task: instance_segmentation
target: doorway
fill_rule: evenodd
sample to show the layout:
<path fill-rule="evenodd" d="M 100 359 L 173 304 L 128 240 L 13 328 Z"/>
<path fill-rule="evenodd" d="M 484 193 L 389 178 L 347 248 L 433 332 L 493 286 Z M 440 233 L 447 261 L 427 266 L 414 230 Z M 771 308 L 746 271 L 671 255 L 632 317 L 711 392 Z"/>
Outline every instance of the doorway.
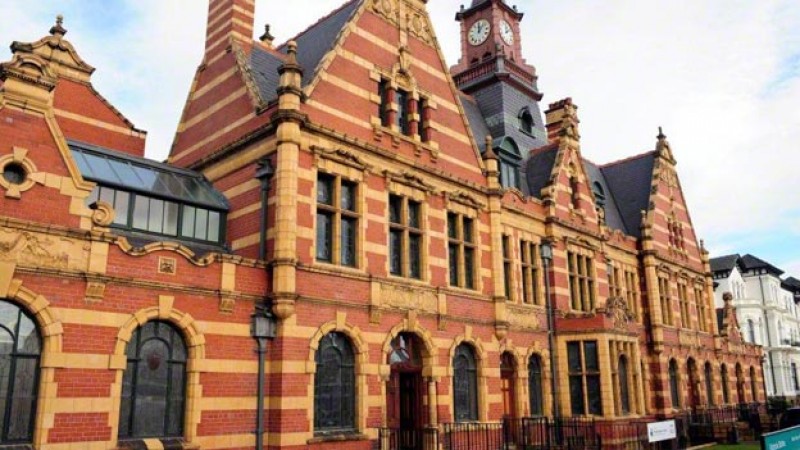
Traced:
<path fill-rule="evenodd" d="M 422 375 L 422 359 L 419 339 L 411 333 L 401 333 L 391 342 L 391 351 L 388 357 L 388 362 L 391 368 L 390 378 L 387 385 L 387 426 L 391 430 L 392 448 L 399 450 L 423 450 L 424 443 L 423 430 L 427 420 L 426 410 L 424 406 L 424 385 Z"/>

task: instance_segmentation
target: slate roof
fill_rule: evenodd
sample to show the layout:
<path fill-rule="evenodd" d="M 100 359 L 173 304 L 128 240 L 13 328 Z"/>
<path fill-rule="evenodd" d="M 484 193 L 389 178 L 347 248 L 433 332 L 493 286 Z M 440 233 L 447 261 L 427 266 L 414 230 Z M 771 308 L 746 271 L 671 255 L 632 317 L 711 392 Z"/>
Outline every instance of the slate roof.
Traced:
<path fill-rule="evenodd" d="M 719 257 L 711 258 L 710 261 L 710 265 L 712 272 L 716 272 L 731 271 L 736 267 L 737 263 L 740 258 L 740 254 L 732 254 Z"/>
<path fill-rule="evenodd" d="M 782 287 L 793 292 L 794 294 L 800 293 L 800 280 L 793 277 L 789 277 L 782 281 Z"/>
<path fill-rule="evenodd" d="M 599 184 L 605 195 L 605 219 L 606 223 L 609 228 L 627 233 L 626 227 L 613 195 L 612 194 L 601 168 L 585 158 L 583 161 L 585 171 L 589 179 L 590 189 L 594 190 L 595 183 Z"/>
<path fill-rule="evenodd" d="M 622 231 L 637 238 L 641 237 L 640 227 L 641 223 L 641 210 L 648 210 L 655 157 L 655 152 L 649 152 L 623 160 L 605 165 L 600 168 L 616 204 L 624 227 Z"/>
<path fill-rule="evenodd" d="M 774 275 L 779 276 L 783 274 L 784 272 L 771 264 L 761 259 L 750 254 L 745 254 L 747 255 L 742 256 L 740 262 L 741 265 L 744 270 L 761 269 L 761 268 L 766 269 L 770 273 Z"/>
<path fill-rule="evenodd" d="M 475 99 L 463 93 L 459 93 L 459 100 L 460 100 L 475 140 L 482 154 L 485 150 L 485 137 L 490 134 L 490 130 L 481 111 Z"/>
<path fill-rule="evenodd" d="M 552 171 L 558 151 L 558 146 L 555 144 L 550 144 L 532 151 L 526 162 L 527 165 L 526 172 L 528 187 L 531 195 L 537 198 L 541 198 L 541 189 L 545 187 L 549 182 Z"/>
<path fill-rule="evenodd" d="M 344 27 L 350 20 L 357 8 L 363 0 L 350 0 L 292 39 L 297 42 L 298 48 L 297 57 L 298 63 L 303 69 L 303 76 L 302 85 L 306 86 L 311 82 L 320 63 L 326 54 L 332 49 L 336 42 L 336 38 Z M 278 69 L 283 62 L 281 58 L 255 45 L 251 54 L 250 63 L 262 98 L 266 103 L 278 97 L 276 91 L 279 79 Z M 288 50 L 287 44 L 283 44 L 277 48 L 278 52 L 286 54 Z"/>

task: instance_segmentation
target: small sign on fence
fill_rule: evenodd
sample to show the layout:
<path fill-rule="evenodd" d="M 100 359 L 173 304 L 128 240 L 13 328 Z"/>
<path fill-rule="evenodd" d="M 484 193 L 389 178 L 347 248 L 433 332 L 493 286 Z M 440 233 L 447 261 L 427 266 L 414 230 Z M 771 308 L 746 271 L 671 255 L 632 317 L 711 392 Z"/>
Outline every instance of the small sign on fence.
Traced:
<path fill-rule="evenodd" d="M 647 424 L 648 438 L 648 442 L 653 443 L 677 438 L 675 419 L 664 421 L 656 422 Z"/>

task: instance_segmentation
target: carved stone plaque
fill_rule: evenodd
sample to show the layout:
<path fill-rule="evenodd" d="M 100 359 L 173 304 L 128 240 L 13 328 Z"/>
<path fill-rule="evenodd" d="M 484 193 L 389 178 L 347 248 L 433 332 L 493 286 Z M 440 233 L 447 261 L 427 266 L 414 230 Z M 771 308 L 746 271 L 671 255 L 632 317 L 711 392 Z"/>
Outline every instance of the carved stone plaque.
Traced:
<path fill-rule="evenodd" d="M 379 289 L 374 290 L 378 297 L 373 299 L 373 304 L 380 305 L 384 307 L 413 310 L 434 313 L 438 312 L 438 297 L 435 292 L 414 287 L 389 284 L 379 283 Z"/>
<path fill-rule="evenodd" d="M 0 261 L 7 261 L 14 262 L 22 266 L 47 267 L 45 268 L 62 269 L 86 270 L 88 263 L 90 243 L 67 238 L 28 231 L 0 230 Z"/>
<path fill-rule="evenodd" d="M 527 307 L 508 304 L 510 305 L 506 305 L 507 320 L 510 326 L 529 329 L 540 329 L 540 323 L 538 315 L 541 311 Z"/>

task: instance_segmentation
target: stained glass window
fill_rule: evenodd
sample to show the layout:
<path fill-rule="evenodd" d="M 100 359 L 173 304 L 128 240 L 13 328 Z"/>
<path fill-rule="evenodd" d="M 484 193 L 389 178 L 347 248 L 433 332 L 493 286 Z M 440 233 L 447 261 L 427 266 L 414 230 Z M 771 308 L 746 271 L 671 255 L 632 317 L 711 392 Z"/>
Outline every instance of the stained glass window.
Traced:
<path fill-rule="evenodd" d="M 127 366 L 124 374 L 120 412 L 119 435 L 120 439 L 131 438 L 179 437 L 183 435 L 187 351 L 183 338 L 173 326 L 165 322 L 151 321 L 136 330 L 127 346 Z"/>
<path fill-rule="evenodd" d="M 543 414 L 542 368 L 541 358 L 537 355 L 532 355 L 529 360 L 528 365 L 528 381 L 530 408 L 531 415 L 538 416 Z"/>
<path fill-rule="evenodd" d="M 0 301 L 0 427 L 0 444 L 11 443 L 28 443 L 32 441 L 34 428 L 41 346 L 41 339 L 36 325 L 30 316 L 16 305 L 5 301 Z"/>
<path fill-rule="evenodd" d="M 453 361 L 454 374 L 453 378 L 454 402 L 454 406 L 455 420 L 458 422 L 471 421 L 478 421 L 477 371 L 475 353 L 468 344 L 461 343 L 456 349 Z"/>
<path fill-rule="evenodd" d="M 314 427 L 315 433 L 320 434 L 349 431 L 355 430 L 355 362 L 353 349 L 347 337 L 343 333 L 333 332 L 323 337 L 316 352 L 316 370 L 314 378 Z"/>

